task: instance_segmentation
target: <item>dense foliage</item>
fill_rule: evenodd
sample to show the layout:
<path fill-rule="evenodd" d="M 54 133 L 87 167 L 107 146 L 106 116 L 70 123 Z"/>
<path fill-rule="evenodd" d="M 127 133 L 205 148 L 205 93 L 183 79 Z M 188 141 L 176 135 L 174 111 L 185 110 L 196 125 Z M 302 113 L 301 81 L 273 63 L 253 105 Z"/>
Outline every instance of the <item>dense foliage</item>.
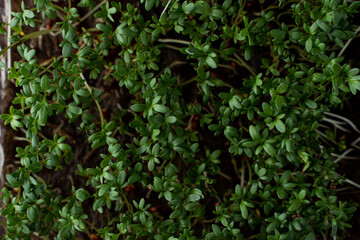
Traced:
<path fill-rule="evenodd" d="M 30 239 L 34 234 L 45 239 L 72 239 L 85 237 L 109 239 L 318 239 L 328 236 L 336 239 L 342 236 L 355 209 L 352 203 L 338 201 L 335 189 L 342 181 L 331 155 L 333 149 L 321 144 L 317 130 L 325 112 L 341 104 L 344 98 L 360 90 L 360 71 L 344 62 L 340 52 L 347 40 L 355 37 L 353 19 L 360 2 L 350 3 L 338 0 L 268 1 L 225 0 L 183 1 L 176 0 L 104 1 L 88 0 L 74 1 L 34 0 L 34 6 L 22 6 L 22 11 L 14 13 L 10 24 L 13 31 L 10 41 L 22 58 L 9 69 L 9 78 L 15 81 L 17 93 L 8 114 L 0 117 L 28 142 L 17 147 L 18 169 L 6 175 L 7 187 L 2 188 L 3 214 L 7 219 L 7 239 Z M 47 65 L 38 62 L 36 49 L 30 49 L 28 41 L 49 34 L 58 39 L 62 55 L 56 56 Z M 48 184 L 41 176 L 59 172 L 72 186 L 66 190 Z M 60 119 L 68 126 L 73 126 L 74 132 L 51 131 L 49 124 Z M 75 151 L 80 145 L 89 146 L 87 153 Z M 50 22 L 47 29 L 39 29 Z"/>

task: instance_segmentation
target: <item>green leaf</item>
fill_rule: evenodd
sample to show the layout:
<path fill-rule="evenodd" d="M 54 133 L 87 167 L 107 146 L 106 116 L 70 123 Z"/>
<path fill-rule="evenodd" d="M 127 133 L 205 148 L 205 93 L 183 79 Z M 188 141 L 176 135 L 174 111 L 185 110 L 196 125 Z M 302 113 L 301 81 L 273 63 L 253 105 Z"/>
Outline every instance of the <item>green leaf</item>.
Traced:
<path fill-rule="evenodd" d="M 155 167 L 155 163 L 154 159 L 150 159 L 148 163 L 148 169 L 151 173 L 153 171 Z"/>
<path fill-rule="evenodd" d="M 312 50 L 313 43 L 311 39 L 312 38 L 308 38 L 306 41 L 305 46 L 306 51 L 309 52 Z"/>
<path fill-rule="evenodd" d="M 47 110 L 47 109 L 45 105 L 41 106 L 41 107 L 38 112 L 38 116 L 40 125 L 43 126 L 45 125 L 47 121 L 47 115 L 48 117 Z"/>
<path fill-rule="evenodd" d="M 144 46 L 148 46 L 150 41 L 150 40 L 145 31 L 142 31 L 140 34 L 140 38 L 141 42 Z"/>
<path fill-rule="evenodd" d="M 139 174 L 136 173 L 136 174 L 131 175 L 128 180 L 128 184 L 132 184 L 138 181 L 139 181 L 140 177 Z"/>
<path fill-rule="evenodd" d="M 226 138 L 231 139 L 235 138 L 238 136 L 238 132 L 237 129 L 231 126 L 227 126 L 224 130 L 224 134 Z"/>
<path fill-rule="evenodd" d="M 50 87 L 50 80 L 48 76 L 46 75 L 44 75 L 41 79 L 41 80 L 40 84 L 43 91 L 47 91 Z"/>
<path fill-rule="evenodd" d="M 36 209 L 36 207 L 34 206 L 30 206 L 32 207 L 28 207 L 27 211 L 27 215 L 31 223 L 32 223 L 36 222 L 37 218 L 37 214 L 38 216 Z"/>
<path fill-rule="evenodd" d="M 166 122 L 172 124 L 176 122 L 177 120 L 178 119 L 174 116 L 170 116 L 166 117 Z"/>
<path fill-rule="evenodd" d="M 217 64 L 216 63 L 213 59 L 212 57 L 208 56 L 207 55 L 206 62 L 208 65 L 209 66 L 212 68 L 217 68 Z"/>
<path fill-rule="evenodd" d="M 360 2 L 359 1 L 355 1 L 353 2 L 348 6 L 347 10 L 350 11 L 356 11 L 356 9 L 360 8 Z"/>
<path fill-rule="evenodd" d="M 261 140 L 261 136 L 260 136 L 259 132 L 255 126 L 251 125 L 250 124 L 249 129 L 250 135 L 252 139 L 256 142 L 259 142 Z"/>
<path fill-rule="evenodd" d="M 75 194 L 76 198 L 82 202 L 89 198 L 90 196 L 90 195 L 87 190 L 86 190 L 82 188 L 81 188 L 79 189 L 75 192 Z"/>
<path fill-rule="evenodd" d="M 62 49 L 62 54 L 64 57 L 68 57 L 72 51 L 72 44 L 68 42 L 66 42 Z"/>
<path fill-rule="evenodd" d="M 296 200 L 296 198 L 290 206 L 289 206 L 288 210 L 291 211 L 295 211 L 299 209 L 301 205 L 299 200 Z"/>
<path fill-rule="evenodd" d="M 311 232 L 306 236 L 305 240 L 315 240 L 316 238 L 314 232 Z"/>
<path fill-rule="evenodd" d="M 286 139 L 285 143 L 286 147 L 286 150 L 289 152 L 293 152 L 293 141 L 290 139 Z"/>
<path fill-rule="evenodd" d="M 221 230 L 220 227 L 215 224 L 212 224 L 212 229 L 215 235 L 218 236 L 222 236 Z"/>
<path fill-rule="evenodd" d="M 351 93 L 355 95 L 357 90 L 360 90 L 360 81 L 357 79 L 360 77 L 354 76 L 356 77 L 352 77 L 348 79 L 348 82 Z"/>
<path fill-rule="evenodd" d="M 10 186 L 14 188 L 18 187 L 20 184 L 18 180 L 11 174 L 7 174 L 6 176 L 6 180 L 7 179 Z"/>
<path fill-rule="evenodd" d="M 17 130 L 17 128 L 20 128 L 24 126 L 21 122 L 15 119 L 12 119 L 10 122 L 11 127 L 15 130 Z"/>
<path fill-rule="evenodd" d="M 216 19 L 220 19 L 223 15 L 223 11 L 219 9 L 212 8 L 211 12 L 211 16 L 212 16 Z"/>
<path fill-rule="evenodd" d="M 278 119 L 276 120 L 275 121 L 275 126 L 279 132 L 284 133 L 286 129 L 285 124 L 281 121 L 283 120 Z"/>
<path fill-rule="evenodd" d="M 275 156 L 277 152 L 273 146 L 269 143 L 265 142 L 263 146 L 265 150 L 269 155 L 273 157 Z"/>
<path fill-rule="evenodd" d="M 30 74 L 29 70 L 27 68 L 23 67 L 20 69 L 20 73 L 25 77 L 28 77 Z"/>
<path fill-rule="evenodd" d="M 163 105 L 159 104 L 155 104 L 153 107 L 153 108 L 156 112 L 165 113 L 169 111 L 169 108 Z"/>
<path fill-rule="evenodd" d="M 272 222 L 267 226 L 266 231 L 267 232 L 269 233 L 275 230 L 277 226 L 277 222 L 273 221 L 275 222 Z"/>
<path fill-rule="evenodd" d="M 264 112 L 267 116 L 272 116 L 273 112 L 273 110 L 271 106 L 271 105 L 265 102 L 263 102 L 262 107 L 262 108 Z"/>
<path fill-rule="evenodd" d="M 229 105 L 232 110 L 235 108 L 237 109 L 241 109 L 241 104 L 237 97 L 235 96 L 233 96 L 229 101 Z"/>
<path fill-rule="evenodd" d="M 232 3 L 232 0 L 225 0 L 222 5 L 223 9 L 225 9 L 226 10 L 230 8 Z"/>
<path fill-rule="evenodd" d="M 183 27 L 179 25 L 175 25 L 175 26 L 174 30 L 178 33 L 180 33 L 185 29 Z"/>
<path fill-rule="evenodd" d="M 26 53 L 25 56 L 24 56 L 27 61 L 30 61 L 34 56 L 36 52 L 35 49 L 32 49 Z"/>
<path fill-rule="evenodd" d="M 257 175 L 260 177 L 262 177 L 266 175 L 267 170 L 265 168 L 261 168 L 258 172 Z"/>
<path fill-rule="evenodd" d="M 70 112 L 72 112 L 74 114 L 78 115 L 82 113 L 82 109 L 79 107 L 75 105 L 69 105 L 68 107 Z"/>
<path fill-rule="evenodd" d="M 117 125 L 115 121 L 111 121 L 105 126 L 105 130 L 110 131 L 116 130 L 115 129 Z"/>
<path fill-rule="evenodd" d="M 248 217 L 248 210 L 243 200 L 242 200 L 240 204 L 240 208 L 241 214 L 244 219 L 247 219 Z"/>
<path fill-rule="evenodd" d="M 201 196 L 197 194 L 191 194 L 189 195 L 187 200 L 191 202 L 195 202 L 199 200 L 200 200 Z"/>
<path fill-rule="evenodd" d="M 156 177 L 154 177 L 154 190 L 157 191 L 162 191 L 163 189 L 163 184 L 160 178 Z"/>
<path fill-rule="evenodd" d="M 66 40 L 69 42 L 73 42 L 75 40 L 76 36 L 76 29 L 72 27 L 72 28 L 69 29 L 66 34 L 64 38 Z"/>
<path fill-rule="evenodd" d="M 148 12 L 149 11 L 153 8 L 155 0 L 146 0 L 145 3 L 145 8 Z"/>
<path fill-rule="evenodd" d="M 23 15 L 27 18 L 33 18 L 35 15 L 33 11 L 29 10 L 24 10 L 24 11 Z"/>
<path fill-rule="evenodd" d="M 61 150 L 67 152 L 71 152 L 71 146 L 67 144 L 63 143 L 61 143 L 58 145 Z"/>
<path fill-rule="evenodd" d="M 294 73 L 294 76 L 297 78 L 302 78 L 304 74 L 304 72 L 302 71 L 298 71 Z"/>
<path fill-rule="evenodd" d="M 298 195 L 298 199 L 303 200 L 304 199 L 306 195 L 306 191 L 305 190 L 301 190 L 299 194 Z"/>
<path fill-rule="evenodd" d="M 193 3 L 190 3 L 186 4 L 184 7 L 183 5 L 183 10 L 186 15 L 190 14 L 193 10 L 195 8 L 195 4 Z"/>
<path fill-rule="evenodd" d="M 333 31 L 332 35 L 337 38 L 343 40 L 341 39 L 346 39 L 346 34 L 342 31 L 336 29 L 336 30 Z"/>
<path fill-rule="evenodd" d="M 146 104 L 135 104 L 131 106 L 130 109 L 134 111 L 135 112 L 143 112 L 146 108 Z"/>
<path fill-rule="evenodd" d="M 329 25 L 323 21 L 319 19 L 317 20 L 316 21 L 317 25 L 324 31 L 328 33 L 331 31 L 331 27 L 329 27 Z"/>
<path fill-rule="evenodd" d="M 275 29 L 271 30 L 270 34 L 271 32 L 271 35 L 276 39 L 274 40 L 280 41 L 284 39 L 285 37 L 285 32 L 279 29 Z"/>
<path fill-rule="evenodd" d="M 246 48 L 244 55 L 244 57 L 246 61 L 250 60 L 252 56 L 252 52 L 250 47 L 248 48 Z"/>
<path fill-rule="evenodd" d="M 159 128 L 163 125 L 164 121 L 164 120 L 163 116 L 159 115 L 151 115 L 149 118 L 149 122 L 153 128 Z"/>
<path fill-rule="evenodd" d="M 284 199 L 286 195 L 285 189 L 282 187 L 278 187 L 277 190 L 277 195 L 279 199 Z"/>
<path fill-rule="evenodd" d="M 310 99 L 306 99 L 304 103 L 310 108 L 314 109 L 317 108 L 317 104 L 312 100 Z"/>

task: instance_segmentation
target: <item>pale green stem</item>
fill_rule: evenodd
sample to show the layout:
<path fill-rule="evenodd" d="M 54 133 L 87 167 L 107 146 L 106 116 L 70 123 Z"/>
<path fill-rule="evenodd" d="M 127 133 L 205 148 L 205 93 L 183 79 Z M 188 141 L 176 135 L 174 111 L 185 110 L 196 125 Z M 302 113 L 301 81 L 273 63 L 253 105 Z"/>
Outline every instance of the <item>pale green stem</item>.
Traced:
<path fill-rule="evenodd" d="M 235 58 L 241 63 L 240 65 L 245 67 L 253 76 L 256 76 L 256 74 L 252 68 L 236 53 L 234 53 Z"/>
<path fill-rule="evenodd" d="M 190 43 L 189 41 L 177 39 L 158 39 L 159 42 L 164 43 L 174 43 L 186 45 L 189 45 Z"/>
<path fill-rule="evenodd" d="M 360 185 L 357 183 L 349 179 L 345 178 L 345 180 L 344 181 L 349 184 L 351 184 L 351 185 L 360 189 Z"/>
<path fill-rule="evenodd" d="M 133 209 L 124 193 L 123 192 L 121 189 L 119 192 L 120 194 L 124 200 L 130 213 L 133 214 Z"/>
<path fill-rule="evenodd" d="M 171 49 L 179 51 L 182 49 L 168 44 L 165 44 L 165 47 Z"/>
<path fill-rule="evenodd" d="M 43 30 L 30 33 L 21 38 L 20 40 L 14 43 L 13 43 L 5 48 L 0 52 L 0 55 L 2 55 L 9 49 L 15 46 L 20 43 L 30 39 L 33 38 L 53 32 L 60 30 L 61 29 L 56 28 L 55 29 L 49 30 Z"/>
<path fill-rule="evenodd" d="M 96 6 L 93 8 L 95 9 L 93 9 L 81 18 L 79 23 L 80 23 L 87 19 L 88 17 L 93 15 L 95 11 L 97 11 L 100 7 L 102 5 L 106 3 L 107 1 L 108 0 L 104 0 Z"/>
<path fill-rule="evenodd" d="M 251 182 L 252 180 L 252 168 L 248 159 L 246 157 L 246 162 L 248 167 L 249 173 L 249 181 L 247 182 Z"/>
<path fill-rule="evenodd" d="M 94 100 L 97 106 L 99 113 L 101 121 L 101 123 L 105 123 L 104 117 L 102 111 L 101 107 L 98 101 L 94 98 Z M 81 72 L 80 75 L 84 80 L 85 87 L 86 87 L 91 95 L 92 96 L 93 96 L 91 88 L 88 84 L 85 78 Z"/>

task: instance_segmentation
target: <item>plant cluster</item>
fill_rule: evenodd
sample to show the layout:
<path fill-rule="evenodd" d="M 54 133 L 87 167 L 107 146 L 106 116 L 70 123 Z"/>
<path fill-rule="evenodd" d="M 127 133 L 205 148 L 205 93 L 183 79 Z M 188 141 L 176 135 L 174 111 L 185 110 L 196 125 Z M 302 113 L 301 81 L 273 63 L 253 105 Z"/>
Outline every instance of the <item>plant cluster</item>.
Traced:
<path fill-rule="evenodd" d="M 34 7 L 22 5 L 22 11 L 14 13 L 10 23 L 13 33 L 10 39 L 12 48 L 16 46 L 22 60 L 13 63 L 8 76 L 15 81 L 17 93 L 9 112 L 0 117 L 15 130 L 23 130 L 27 145 L 19 145 L 16 150 L 20 165 L 17 170 L 6 175 L 7 187 L 2 188 L 3 216 L 7 218 L 5 239 L 30 239 L 32 235 L 57 239 L 73 239 L 87 234 L 105 239 L 299 239 L 314 240 L 326 235 L 336 239 L 344 235 L 350 218 L 356 209 L 351 202 L 338 201 L 335 188 L 344 180 L 337 172 L 331 154 L 333 150 L 321 144 L 317 130 L 325 112 L 341 104 L 348 93 L 356 94 L 360 87 L 359 69 L 350 67 L 338 53 L 346 41 L 354 37 L 354 18 L 360 3 L 335 0 L 276 1 L 272 2 L 234 0 L 216 1 L 142 0 L 138 2 L 82 0 L 76 1 L 34 0 Z M 27 40 L 50 34 L 60 39 L 61 53 L 46 66 L 38 61 L 36 50 L 29 47 Z M 86 137 L 91 157 L 84 163 L 69 135 L 58 130 L 54 135 L 47 125 L 60 118 Z M 46 182 L 41 176 L 45 173 L 65 172 L 70 169 L 71 188 L 64 192 Z M 33 31 L 24 36 L 23 30 L 43 26 L 48 19 L 52 24 L 45 30 Z M 105 96 L 107 91 L 120 95 L 110 104 Z M 75 177 L 82 180 L 81 184 L 71 181 Z M 107 221 L 99 221 L 104 215 Z"/>

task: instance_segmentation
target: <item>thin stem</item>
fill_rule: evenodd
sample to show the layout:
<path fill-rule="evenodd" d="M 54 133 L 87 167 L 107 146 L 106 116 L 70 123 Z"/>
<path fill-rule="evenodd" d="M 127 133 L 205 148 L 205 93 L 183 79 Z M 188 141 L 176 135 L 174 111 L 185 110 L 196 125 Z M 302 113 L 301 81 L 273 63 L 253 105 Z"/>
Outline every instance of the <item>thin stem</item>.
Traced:
<path fill-rule="evenodd" d="M 237 72 L 235 68 L 231 66 L 224 64 L 216 64 L 220 67 L 225 68 L 232 70 L 236 75 Z"/>
<path fill-rule="evenodd" d="M 177 39 L 172 39 L 166 38 L 168 39 L 158 39 L 159 42 L 164 43 L 174 43 L 186 45 L 189 45 L 190 43 L 189 41 Z"/>
<path fill-rule="evenodd" d="M 316 130 L 317 133 L 325 139 L 329 140 L 330 141 L 335 144 L 337 144 L 337 142 L 331 139 L 328 139 L 326 135 L 320 131 L 318 130 Z"/>
<path fill-rule="evenodd" d="M 124 193 L 123 192 L 121 189 L 119 192 L 122 197 L 124 200 L 127 206 L 128 210 L 132 215 L 133 213 L 133 209 Z"/>
<path fill-rule="evenodd" d="M 360 133 L 360 131 L 353 122 L 346 118 L 337 114 L 336 114 L 329 112 L 324 112 L 325 115 L 332 116 L 342 120 L 348 123 L 356 132 Z"/>
<path fill-rule="evenodd" d="M 351 42 L 354 38 L 352 38 L 348 40 L 340 52 L 339 51 L 338 57 L 343 55 L 343 54 L 347 48 L 350 44 Z M 358 27 L 355 31 L 355 37 L 360 31 L 360 26 L 358 26 Z"/>
<path fill-rule="evenodd" d="M 162 74 L 163 74 L 166 69 L 168 68 L 170 69 L 175 66 L 178 65 L 186 64 L 188 62 L 180 61 L 175 61 L 173 62 L 161 71 L 154 77 L 157 78 Z"/>
<path fill-rule="evenodd" d="M 179 51 L 182 49 L 168 44 L 163 45 L 167 48 Z"/>
<path fill-rule="evenodd" d="M 51 74 L 54 73 L 52 71 L 47 68 L 42 66 L 38 64 L 37 63 L 37 67 L 43 70 L 42 73 L 47 72 Z M 41 73 L 40 75 L 42 75 Z"/>
<path fill-rule="evenodd" d="M 161 14 L 159 19 L 160 19 L 167 9 L 168 7 L 171 2 L 171 0 L 169 0 L 167 4 Z"/>
<path fill-rule="evenodd" d="M 349 184 L 351 184 L 351 185 L 360 189 L 360 185 L 357 183 L 347 178 L 346 177 L 344 181 Z"/>
<path fill-rule="evenodd" d="M 252 168 L 248 159 L 246 157 L 246 162 L 248 167 L 249 173 L 249 178 L 248 182 L 251 182 L 252 180 Z"/>
<path fill-rule="evenodd" d="M 217 217 L 210 219 L 202 220 L 203 223 L 209 223 L 213 222 L 218 218 Z"/>
<path fill-rule="evenodd" d="M 19 141 L 23 141 L 27 142 L 31 144 L 32 141 L 29 139 L 23 137 L 19 137 L 15 136 L 14 139 L 14 140 Z"/>
<path fill-rule="evenodd" d="M 20 40 L 14 43 L 13 43 L 5 48 L 0 52 L 0 55 L 2 55 L 9 49 L 13 47 L 22 42 L 24 42 L 29 39 L 39 37 L 37 36 L 45 35 L 52 32 L 55 32 L 61 29 L 57 28 L 54 28 L 54 29 L 47 30 L 43 30 L 30 33 L 21 38 Z"/>
<path fill-rule="evenodd" d="M 228 175 L 222 172 L 219 172 L 218 174 L 226 179 L 230 181 L 232 181 L 232 178 Z"/>
<path fill-rule="evenodd" d="M 337 159 L 334 160 L 334 163 L 336 163 L 340 161 L 345 158 L 347 154 L 348 154 L 355 149 L 351 148 L 349 149 L 343 153 L 339 156 L 338 155 Z"/>
<path fill-rule="evenodd" d="M 180 86 L 184 86 L 192 82 L 197 78 L 195 77 L 193 77 L 193 78 L 187 81 L 180 84 Z"/>
<path fill-rule="evenodd" d="M 52 57 L 52 58 L 40 64 L 40 66 L 45 68 L 39 75 L 41 76 L 42 75 L 48 70 L 50 69 L 54 63 L 55 57 Z M 57 57 L 59 58 L 55 58 L 58 60 L 62 59 L 64 57 L 62 56 Z M 50 65 L 47 67 L 45 66 Z M 46 68 L 47 70 L 45 70 Z M 51 73 L 53 73 L 52 71 Z"/>
<path fill-rule="evenodd" d="M 239 172 L 239 171 L 236 160 L 235 159 L 232 155 L 231 157 L 231 161 L 234 167 L 234 169 L 236 174 L 239 179 L 242 179 L 242 177 Z M 242 176 L 243 175 L 244 172 L 242 172 Z"/>
<path fill-rule="evenodd" d="M 93 15 L 95 11 L 97 11 L 100 7 L 102 5 L 106 3 L 107 1 L 108 0 L 104 0 L 96 6 L 93 8 L 95 9 L 93 9 L 81 18 L 79 22 L 80 23 L 87 19 L 88 17 Z"/>
<path fill-rule="evenodd" d="M 242 161 L 241 174 L 241 181 L 240 185 L 242 189 L 243 188 L 245 184 L 245 166 L 244 161 Z"/>
<path fill-rule="evenodd" d="M 278 19 L 276 20 L 280 19 L 281 16 L 288 14 L 293 14 L 293 12 L 291 11 L 285 11 L 287 12 L 283 12 L 279 14 L 278 14 L 276 18 Z"/>
<path fill-rule="evenodd" d="M 60 6 L 56 4 L 52 3 L 52 6 L 64 13 L 67 14 L 68 13 L 65 9 Z"/>
<path fill-rule="evenodd" d="M 98 232 L 98 229 L 91 223 L 87 220 L 85 219 L 83 219 L 84 222 L 93 229 L 97 232 Z"/>
<path fill-rule="evenodd" d="M 351 156 L 343 156 L 342 159 L 347 160 L 359 160 L 360 158 L 359 157 Z M 332 153 L 331 155 L 335 157 L 337 157 L 342 156 L 340 154 Z"/>
<path fill-rule="evenodd" d="M 326 118 L 322 119 L 322 121 L 325 121 L 330 123 L 335 127 L 345 132 L 346 132 L 350 133 L 351 131 L 339 125 L 342 123 L 335 121 L 334 121 L 331 119 L 324 117 Z"/>
<path fill-rule="evenodd" d="M 167 162 L 167 160 L 163 161 L 163 162 L 158 170 L 158 173 L 162 172 L 161 171 L 165 166 Z"/>
<path fill-rule="evenodd" d="M 235 58 L 239 61 L 234 61 L 237 63 L 239 64 L 237 65 L 243 66 L 254 76 L 256 76 L 256 74 L 252 68 L 236 53 L 234 53 Z M 236 59 L 231 59 L 234 60 Z"/>
<path fill-rule="evenodd" d="M 94 100 L 97 106 L 99 113 L 101 121 L 101 123 L 105 123 L 104 117 L 102 111 L 101 107 L 98 101 L 94 98 Z M 87 88 L 91 95 L 92 96 L 93 96 L 92 91 L 85 78 L 81 72 L 80 75 L 84 80 L 85 87 Z"/>

